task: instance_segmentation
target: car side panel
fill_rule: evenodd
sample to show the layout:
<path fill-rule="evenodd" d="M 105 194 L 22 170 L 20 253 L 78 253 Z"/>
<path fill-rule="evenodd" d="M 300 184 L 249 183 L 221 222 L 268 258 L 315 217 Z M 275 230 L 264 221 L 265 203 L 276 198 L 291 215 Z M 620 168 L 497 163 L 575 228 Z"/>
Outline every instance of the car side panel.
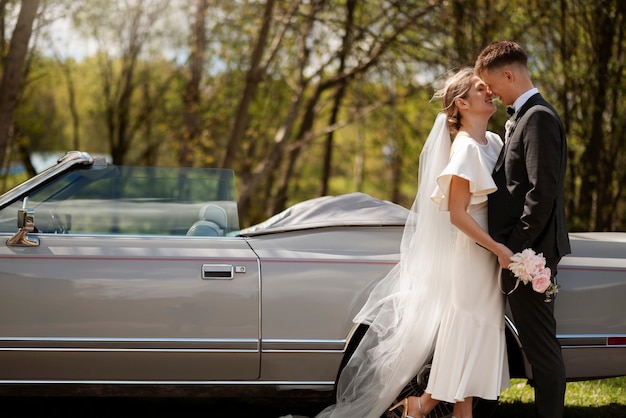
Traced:
<path fill-rule="evenodd" d="M 572 254 L 562 258 L 557 277 L 560 288 L 555 304 L 555 314 L 557 321 L 557 335 L 561 343 L 566 364 L 567 377 L 572 380 L 626 375 L 626 303 L 626 243 L 572 238 Z M 622 341 L 621 345 L 612 341 Z"/>
<path fill-rule="evenodd" d="M 4 236 L 0 238 L 0 381 L 134 381 L 196 381 L 257 379 L 259 372 L 259 283 L 258 260 L 243 238 L 236 238 L 40 235 L 41 246 L 32 248 L 6 247 Z M 204 271 L 231 265 L 237 271 L 232 278 L 204 278 Z"/>
<path fill-rule="evenodd" d="M 261 259 L 262 269 L 262 380 L 286 380 L 294 382 L 334 383 L 353 324 L 352 320 L 364 303 L 372 287 L 398 262 L 402 227 L 333 227 L 263 236 L 249 239 L 250 244 Z"/>

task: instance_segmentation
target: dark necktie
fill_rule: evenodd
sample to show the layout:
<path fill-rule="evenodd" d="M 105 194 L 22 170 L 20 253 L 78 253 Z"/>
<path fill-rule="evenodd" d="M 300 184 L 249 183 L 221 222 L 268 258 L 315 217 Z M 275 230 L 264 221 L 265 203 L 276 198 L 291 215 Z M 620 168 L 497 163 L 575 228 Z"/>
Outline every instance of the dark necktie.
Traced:
<path fill-rule="evenodd" d="M 506 110 L 509 117 L 513 116 L 515 113 L 515 109 L 513 107 L 509 106 Z"/>

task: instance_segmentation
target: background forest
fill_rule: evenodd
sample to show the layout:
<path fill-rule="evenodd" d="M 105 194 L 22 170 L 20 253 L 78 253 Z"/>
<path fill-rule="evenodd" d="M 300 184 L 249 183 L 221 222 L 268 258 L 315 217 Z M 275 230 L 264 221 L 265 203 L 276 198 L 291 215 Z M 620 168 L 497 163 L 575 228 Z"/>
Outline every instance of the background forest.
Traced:
<path fill-rule="evenodd" d="M 416 193 L 418 156 L 440 105 L 429 99 L 450 70 L 472 65 L 479 51 L 494 39 L 514 39 L 529 52 L 533 82 L 562 115 L 570 143 L 566 197 L 570 230 L 626 231 L 626 109 L 626 2 L 619 0 L 91 0 L 0 0 L 0 161 L 3 167 L 0 191 L 34 174 L 33 156 L 52 152 L 59 156 L 72 149 L 107 155 L 114 164 L 139 165 L 229 167 L 236 171 L 242 227 L 256 223 L 294 203 L 314 197 L 359 191 L 409 207 Z M 506 113 L 501 109 L 492 119 L 490 128 L 502 135 Z"/>

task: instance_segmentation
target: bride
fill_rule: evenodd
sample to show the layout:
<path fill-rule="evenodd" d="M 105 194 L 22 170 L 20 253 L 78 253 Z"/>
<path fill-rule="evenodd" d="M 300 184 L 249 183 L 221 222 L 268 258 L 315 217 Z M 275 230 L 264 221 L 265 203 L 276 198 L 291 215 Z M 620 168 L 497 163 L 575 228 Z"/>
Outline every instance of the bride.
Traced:
<path fill-rule="evenodd" d="M 442 99 L 444 112 L 438 115 L 420 156 L 418 192 L 407 220 L 400 247 L 400 261 L 372 291 L 368 300 L 353 322 L 370 326 L 339 377 L 336 403 L 318 414 L 318 418 L 378 418 L 387 410 L 404 387 L 432 356 L 433 360 L 427 389 L 421 397 L 408 397 L 388 410 L 401 410 L 404 418 L 423 418 L 441 401 L 454 403 L 453 416 L 460 418 L 472 418 L 472 397 L 495 400 L 509 379 L 504 330 L 504 298 L 498 286 L 500 268 L 497 260 L 508 260 L 513 253 L 505 246 L 494 241 L 487 232 L 487 195 L 496 190 L 491 174 L 502 147 L 500 136 L 486 130 L 488 121 L 496 109 L 485 83 L 467 67 L 450 77 L 436 96 Z"/>

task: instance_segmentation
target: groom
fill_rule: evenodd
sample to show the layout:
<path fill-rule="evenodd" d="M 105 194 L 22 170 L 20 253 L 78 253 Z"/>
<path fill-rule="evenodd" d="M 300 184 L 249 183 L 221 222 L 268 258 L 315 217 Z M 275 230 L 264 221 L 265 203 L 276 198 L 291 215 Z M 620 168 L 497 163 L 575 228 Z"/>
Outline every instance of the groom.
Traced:
<path fill-rule="evenodd" d="M 505 244 L 515 253 L 530 247 L 546 257 L 546 264 L 552 271 L 552 281 L 556 283 L 557 266 L 562 256 L 571 252 L 566 225 L 564 195 L 564 182 L 566 167 L 566 140 L 563 126 L 557 113 L 551 105 L 546 102 L 533 85 L 527 67 L 527 54 L 517 43 L 509 41 L 496 41 L 487 46 L 480 54 L 475 65 L 475 71 L 487 84 L 493 95 L 498 96 L 503 103 L 513 108 L 505 137 L 505 144 L 494 169 L 493 176 L 498 190 L 488 196 L 489 231 L 495 240 Z M 556 322 L 554 316 L 554 296 L 551 302 L 545 302 L 545 295 L 533 291 L 531 286 L 522 284 L 507 297 L 524 351 L 532 367 L 535 390 L 535 405 L 537 417 L 556 418 L 563 416 L 565 388 L 565 371 L 560 345 L 556 337 Z M 508 269 L 502 269 L 503 288 L 513 289 L 514 278 Z M 499 260 L 502 266 L 507 266 L 511 260 Z"/>

